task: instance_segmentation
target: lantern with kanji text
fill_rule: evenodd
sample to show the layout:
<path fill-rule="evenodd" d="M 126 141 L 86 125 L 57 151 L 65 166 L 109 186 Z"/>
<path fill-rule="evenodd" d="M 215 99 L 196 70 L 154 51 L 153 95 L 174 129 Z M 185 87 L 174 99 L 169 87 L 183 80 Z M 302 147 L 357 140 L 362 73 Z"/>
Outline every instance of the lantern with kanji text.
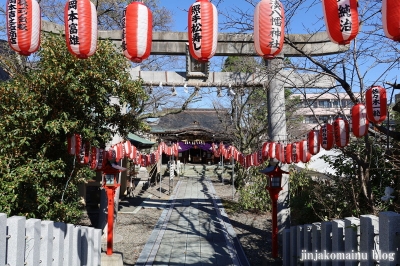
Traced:
<path fill-rule="evenodd" d="M 7 0 L 6 12 L 7 32 L 9 46 L 15 51 L 22 55 L 27 56 L 35 52 L 39 49 L 40 43 L 41 19 L 41 14 L 38 2 L 34 0 L 26 0 L 22 1 L 16 0 Z"/>
<path fill-rule="evenodd" d="M 207 0 L 198 0 L 190 6 L 188 13 L 188 30 L 189 52 L 193 58 L 200 62 L 208 62 L 212 58 L 216 51 L 217 46 L 218 30 L 218 15 L 216 7 L 212 3 Z"/>
<path fill-rule="evenodd" d="M 358 0 L 322 0 L 323 7 L 325 23 L 328 35 L 331 41 L 338 44 L 343 45 L 349 44 L 357 35 L 359 31 L 358 6 Z"/>
<path fill-rule="evenodd" d="M 64 13 L 65 35 L 67 46 L 70 53 L 81 59 L 85 59 L 94 54 L 97 48 L 97 13 L 94 4 L 89 0 L 68 0 L 65 6 Z"/>
<path fill-rule="evenodd" d="M 376 124 L 380 124 L 381 123 L 386 119 L 387 115 L 387 99 L 386 90 L 383 88 L 379 86 L 373 86 L 367 90 L 365 94 L 366 101 L 367 119 L 371 122 Z"/>
<path fill-rule="evenodd" d="M 339 116 L 334 120 L 333 125 L 335 142 L 336 146 L 341 148 L 347 146 L 349 142 L 349 125 L 348 121 Z"/>
<path fill-rule="evenodd" d="M 332 149 L 334 144 L 334 135 L 333 128 L 332 124 L 328 123 L 326 123 L 322 125 L 320 131 L 320 144 L 323 149 L 328 150 Z"/>
<path fill-rule="evenodd" d="M 273 58 L 280 53 L 283 47 L 284 39 L 284 33 L 285 21 L 284 8 L 279 0 L 262 0 L 256 5 L 254 13 L 254 44 L 256 52 L 265 59 L 269 59 Z"/>
<path fill-rule="evenodd" d="M 300 161 L 300 155 L 299 157 L 300 150 L 300 146 L 299 142 L 296 142 L 292 144 L 292 152 L 291 157 L 292 155 L 291 161 L 294 163 L 299 163 Z"/>

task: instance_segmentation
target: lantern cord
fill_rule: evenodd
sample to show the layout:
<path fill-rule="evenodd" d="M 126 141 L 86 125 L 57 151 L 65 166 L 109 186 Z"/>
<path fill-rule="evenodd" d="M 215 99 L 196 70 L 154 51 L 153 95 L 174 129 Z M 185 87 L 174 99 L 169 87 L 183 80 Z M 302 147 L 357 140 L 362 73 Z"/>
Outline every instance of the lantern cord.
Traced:
<path fill-rule="evenodd" d="M 62 194 L 61 203 L 63 203 L 64 198 L 64 194 L 72 177 L 74 170 L 75 170 L 76 156 L 74 156 L 73 164 L 73 168 L 69 177 L 66 183 L 64 190 Z"/>
<path fill-rule="evenodd" d="M 388 107 L 388 115 L 387 124 L 387 128 L 389 131 L 390 121 L 390 111 Z M 392 102 L 394 92 L 394 88 L 393 87 L 390 99 L 389 106 L 393 103 Z M 387 139 L 387 150 L 389 150 L 389 134 L 386 135 Z"/>

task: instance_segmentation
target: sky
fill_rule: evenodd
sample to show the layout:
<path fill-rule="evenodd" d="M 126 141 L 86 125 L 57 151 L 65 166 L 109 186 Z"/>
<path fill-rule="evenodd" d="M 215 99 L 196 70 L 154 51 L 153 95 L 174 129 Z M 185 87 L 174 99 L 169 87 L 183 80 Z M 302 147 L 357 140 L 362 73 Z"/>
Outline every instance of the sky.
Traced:
<path fill-rule="evenodd" d="M 195 0 L 160 0 L 160 4 L 172 12 L 174 22 L 171 30 L 179 32 L 187 32 L 188 16 L 187 11 L 194 2 L 195 4 Z M 219 13 L 218 17 L 219 23 L 219 32 L 228 32 L 233 33 L 237 30 L 231 29 L 221 29 L 225 18 L 222 13 L 228 13 L 233 14 L 230 10 L 239 8 L 243 11 L 252 14 L 254 11 L 254 7 L 243 0 L 224 0 L 218 4 L 217 9 Z M 322 6 L 317 6 L 305 12 L 300 12 L 296 17 L 296 22 L 292 24 L 297 26 L 296 33 L 306 33 L 302 26 L 307 27 L 314 25 L 318 19 L 317 13 L 320 17 L 322 13 Z M 189 107 L 206 108 L 212 108 L 212 100 L 216 98 L 216 88 L 202 88 L 206 93 L 202 93 L 202 99 L 196 103 L 192 103 Z M 221 60 L 224 60 L 225 58 L 214 56 L 211 60 L 212 63 L 210 71 L 219 71 L 222 64 Z M 219 101 L 223 101 L 228 105 L 229 97 L 222 98 L 218 98 Z M 183 88 L 177 88 L 178 94 L 182 93 L 184 96 Z M 210 95 L 209 90 L 215 92 Z M 223 94 L 226 95 L 227 91 L 224 90 Z M 212 1 L 214 4 L 220 1 Z M 178 71 L 182 71 L 182 69 L 175 69 Z M 305 21 L 307 25 L 304 25 Z"/>
<path fill-rule="evenodd" d="M 161 5 L 169 10 L 173 13 L 175 22 L 172 27 L 172 31 L 187 31 L 187 11 L 192 4 L 195 3 L 195 0 L 159 0 Z M 305 29 L 302 29 L 302 25 L 306 22 L 307 26 L 311 26 L 315 24 L 318 19 L 318 17 L 322 17 L 322 7 L 320 4 L 306 10 L 300 10 L 294 18 L 294 24 L 299 32 L 297 33 L 305 33 Z M 255 8 L 244 0 L 224 0 L 218 4 L 217 9 L 220 13 L 218 17 L 219 23 L 223 23 L 224 19 L 222 12 L 229 12 L 233 9 L 240 8 L 241 10 L 251 14 Z M 227 29 L 221 30 L 220 28 L 220 32 L 233 32 Z M 212 3 L 216 3 L 217 1 L 213 0 Z"/>
<path fill-rule="evenodd" d="M 310 8 L 305 4 L 303 9 L 299 9 L 295 16 L 291 19 L 290 32 L 298 34 L 307 33 L 307 28 L 312 30 L 317 29 L 320 31 L 325 31 L 325 25 L 323 19 L 323 9 L 320 1 L 306 0 L 317 4 Z M 174 24 L 171 26 L 173 31 L 187 32 L 187 11 L 191 5 L 196 1 L 194 0 L 160 0 L 161 5 L 168 9 L 173 13 L 174 19 Z M 249 4 L 244 0 L 223 0 L 217 7 L 219 14 L 218 19 L 220 24 L 224 23 L 224 17 L 221 12 L 227 12 L 229 13 L 232 8 L 240 8 L 244 11 L 248 11 L 248 13 L 253 13 L 254 7 Z M 372 83 L 382 75 L 386 69 L 387 65 L 368 74 L 372 75 L 369 82 Z M 394 83 L 397 78 L 398 69 L 396 67 L 385 80 L 387 80 Z M 235 32 L 228 29 L 221 29 L 221 25 L 220 27 L 219 32 Z M 214 4 L 221 1 L 211 0 Z M 364 67 L 368 68 L 369 64 L 365 64 Z M 373 84 L 368 84 L 368 86 L 375 85 Z M 217 71 L 212 69 L 211 69 L 211 71 Z M 382 84 L 376 84 L 382 86 Z"/>

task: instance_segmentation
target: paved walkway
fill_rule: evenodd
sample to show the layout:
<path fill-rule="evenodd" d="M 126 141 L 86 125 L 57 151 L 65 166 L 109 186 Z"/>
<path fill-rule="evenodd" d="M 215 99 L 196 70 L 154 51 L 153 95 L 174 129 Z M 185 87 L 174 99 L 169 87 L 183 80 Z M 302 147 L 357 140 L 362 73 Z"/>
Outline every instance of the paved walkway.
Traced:
<path fill-rule="evenodd" d="M 215 194 L 214 188 L 211 182 L 203 177 L 181 177 L 174 190 L 170 200 L 170 206 L 164 210 L 141 254 L 136 263 L 137 266 L 158 265 L 180 265 L 195 266 L 212 265 L 219 266 L 238 265 L 248 266 L 249 264 L 240 244 L 219 199 Z"/>

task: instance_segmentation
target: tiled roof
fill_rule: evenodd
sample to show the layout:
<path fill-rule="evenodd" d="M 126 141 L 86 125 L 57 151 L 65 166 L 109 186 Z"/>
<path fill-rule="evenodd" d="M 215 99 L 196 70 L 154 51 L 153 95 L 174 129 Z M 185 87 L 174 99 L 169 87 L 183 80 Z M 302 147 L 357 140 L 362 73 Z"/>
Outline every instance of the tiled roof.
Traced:
<path fill-rule="evenodd" d="M 158 133 L 171 132 L 178 131 L 183 129 L 194 130 L 198 129 L 203 130 L 214 132 L 221 130 L 222 123 L 219 116 L 220 115 L 216 110 L 212 109 L 189 109 L 181 112 L 177 114 L 170 114 L 160 118 L 159 123 L 151 127 L 151 133 Z"/>

